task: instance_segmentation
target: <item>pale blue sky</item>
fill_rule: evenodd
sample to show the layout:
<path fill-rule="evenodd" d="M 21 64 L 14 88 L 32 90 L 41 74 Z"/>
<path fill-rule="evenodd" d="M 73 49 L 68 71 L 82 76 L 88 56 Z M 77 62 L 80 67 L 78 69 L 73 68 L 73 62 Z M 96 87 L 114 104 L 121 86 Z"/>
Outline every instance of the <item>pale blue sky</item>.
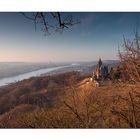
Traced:
<path fill-rule="evenodd" d="M 0 61 L 32 61 L 37 62 L 44 61 L 48 62 L 49 61 L 92 61 L 96 60 L 100 57 L 103 59 L 117 59 L 117 55 L 118 45 L 122 43 L 122 39 L 123 33 L 127 37 L 131 39 L 134 34 L 134 29 L 136 25 L 137 20 L 139 19 L 140 13 L 97 13 L 93 13 L 95 12 L 90 13 L 84 12 L 86 13 L 64 13 L 66 14 L 70 14 L 79 19 L 81 23 L 76 25 L 71 28 L 65 30 L 62 34 L 58 33 L 54 33 L 49 36 L 44 36 L 39 27 L 38 26 L 37 31 L 35 31 L 34 24 L 29 20 L 25 18 L 19 13 L 0 13 Z"/>

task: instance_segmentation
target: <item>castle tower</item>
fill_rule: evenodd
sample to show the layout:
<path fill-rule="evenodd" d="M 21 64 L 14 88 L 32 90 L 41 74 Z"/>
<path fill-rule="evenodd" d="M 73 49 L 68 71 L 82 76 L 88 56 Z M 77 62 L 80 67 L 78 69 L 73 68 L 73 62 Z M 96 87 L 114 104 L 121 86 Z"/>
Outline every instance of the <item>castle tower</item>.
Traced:
<path fill-rule="evenodd" d="M 100 57 L 98 63 L 99 68 L 101 68 L 102 64 L 102 61 Z"/>
<path fill-rule="evenodd" d="M 98 80 L 101 75 L 101 68 L 103 63 L 102 62 L 101 58 L 99 58 L 98 65 L 97 63 L 95 74 L 97 78 Z"/>

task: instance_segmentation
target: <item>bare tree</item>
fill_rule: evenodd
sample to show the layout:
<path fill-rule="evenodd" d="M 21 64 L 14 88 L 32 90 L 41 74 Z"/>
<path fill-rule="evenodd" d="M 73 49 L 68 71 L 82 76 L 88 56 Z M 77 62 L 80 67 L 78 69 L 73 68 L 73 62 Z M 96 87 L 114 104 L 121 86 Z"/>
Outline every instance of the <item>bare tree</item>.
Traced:
<path fill-rule="evenodd" d="M 77 19 L 74 19 L 73 16 L 68 14 L 68 13 L 52 12 L 34 12 L 30 13 L 28 12 L 24 13 L 26 12 L 21 12 L 22 15 L 26 18 L 34 22 L 35 27 L 35 31 L 37 29 L 37 25 L 39 25 L 40 26 L 42 31 L 46 34 L 47 32 L 47 34 L 51 34 L 53 31 L 57 32 L 61 32 L 66 28 L 68 28 L 76 24 L 80 23 L 81 22 Z"/>
<path fill-rule="evenodd" d="M 121 63 L 123 68 L 123 72 L 124 76 L 127 81 L 133 81 L 134 83 L 139 82 L 140 82 L 140 38 L 138 34 L 137 30 L 136 30 L 134 39 L 131 41 L 127 40 L 124 35 L 123 38 L 124 42 L 123 45 L 123 49 L 125 49 L 121 52 L 119 49 L 119 55 Z"/>
<path fill-rule="evenodd" d="M 117 105 L 114 107 L 112 107 L 111 112 L 115 115 L 117 115 L 120 119 L 125 121 L 131 129 L 132 128 L 138 128 L 140 125 L 140 120 L 139 118 L 140 114 L 139 99 L 140 99 L 139 97 L 139 93 L 137 93 L 137 92 L 133 90 L 127 94 L 129 95 L 125 97 L 119 96 L 118 97 Z M 125 107 L 121 107 L 120 104 L 121 103 L 125 104 Z"/>

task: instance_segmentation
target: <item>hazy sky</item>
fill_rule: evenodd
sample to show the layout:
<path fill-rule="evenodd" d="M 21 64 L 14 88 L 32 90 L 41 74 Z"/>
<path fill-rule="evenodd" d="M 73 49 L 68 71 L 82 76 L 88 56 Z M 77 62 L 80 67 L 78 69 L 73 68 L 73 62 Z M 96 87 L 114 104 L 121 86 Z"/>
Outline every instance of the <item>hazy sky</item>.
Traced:
<path fill-rule="evenodd" d="M 62 34 L 58 33 L 54 33 L 49 36 L 45 37 L 42 31 L 41 32 L 39 26 L 35 32 L 34 23 L 18 13 L 0 13 L 0 61 L 35 61 L 33 62 L 44 61 L 92 61 L 96 60 L 100 57 L 103 59 L 117 59 L 118 43 L 119 45 L 122 43 L 122 39 L 123 33 L 126 37 L 131 39 L 134 34 L 134 30 L 136 23 L 140 16 L 140 13 L 98 13 L 92 12 L 94 13 L 90 13 L 84 12 L 86 13 L 66 13 L 71 14 L 77 19 L 77 18 L 82 22 L 76 25 L 71 28 L 65 30 Z"/>

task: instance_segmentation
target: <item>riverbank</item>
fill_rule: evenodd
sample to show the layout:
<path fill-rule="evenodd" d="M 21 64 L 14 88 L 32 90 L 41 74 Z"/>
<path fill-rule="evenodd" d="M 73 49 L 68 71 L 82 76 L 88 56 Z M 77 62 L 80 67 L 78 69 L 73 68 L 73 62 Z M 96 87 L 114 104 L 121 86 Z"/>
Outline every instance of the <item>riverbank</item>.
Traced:
<path fill-rule="evenodd" d="M 63 74 L 63 69 L 67 69 L 68 68 L 73 67 L 73 69 L 73 71 L 75 67 L 76 69 L 76 66 L 72 67 L 74 66 L 70 65 L 65 65 L 67 66 L 60 66 L 47 68 L 41 69 L 34 71 L 22 74 L 16 75 L 17 76 L 8 77 L 0 79 L 0 87 L 10 84 L 20 81 L 25 80 L 23 79 L 28 79 L 32 77 L 37 77 L 42 75 L 43 74 L 48 74 L 46 73 L 52 74 L 50 73 L 55 71 L 55 74 L 59 69 L 59 73 L 61 71 Z"/>

